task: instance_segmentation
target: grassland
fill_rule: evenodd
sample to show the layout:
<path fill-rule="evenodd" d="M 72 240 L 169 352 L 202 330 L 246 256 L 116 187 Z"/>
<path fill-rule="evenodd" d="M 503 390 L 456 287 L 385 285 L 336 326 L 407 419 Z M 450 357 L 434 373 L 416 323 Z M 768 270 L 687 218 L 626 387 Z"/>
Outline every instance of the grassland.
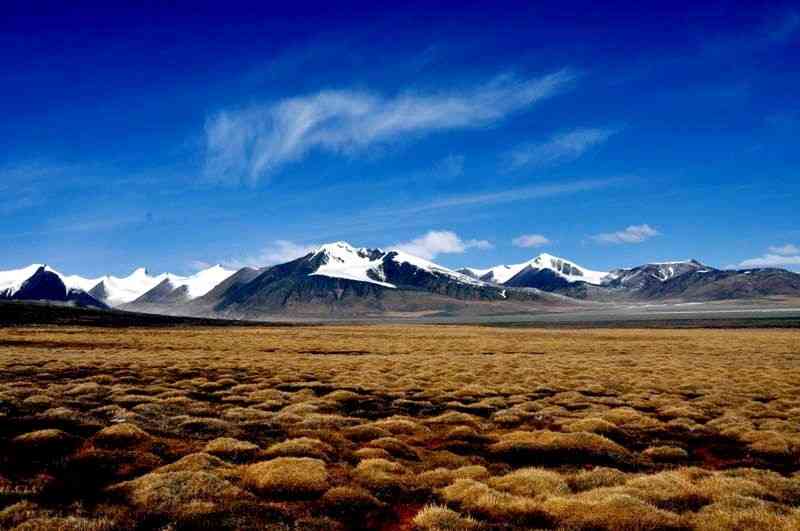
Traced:
<path fill-rule="evenodd" d="M 0 329 L 0 529 L 319 529 L 447 530 L 468 529 L 800 529 L 800 330 L 764 330 L 555 330 L 445 326 L 370 326 L 117 329 L 43 326 Z"/>

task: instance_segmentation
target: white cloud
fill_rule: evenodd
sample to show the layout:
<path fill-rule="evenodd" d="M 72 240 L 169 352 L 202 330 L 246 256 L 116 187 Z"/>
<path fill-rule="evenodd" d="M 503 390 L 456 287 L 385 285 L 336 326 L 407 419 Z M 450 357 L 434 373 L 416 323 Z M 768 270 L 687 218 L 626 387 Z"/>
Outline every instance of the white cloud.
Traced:
<path fill-rule="evenodd" d="M 256 254 L 242 258 L 224 261 L 223 265 L 233 268 L 251 267 L 258 268 L 287 262 L 303 256 L 313 251 L 319 247 L 319 244 L 300 244 L 287 240 L 275 240 L 269 244 Z"/>
<path fill-rule="evenodd" d="M 739 267 L 750 268 L 775 267 L 800 265 L 800 255 L 781 255 L 768 253 L 762 256 L 745 260 L 739 263 Z"/>
<path fill-rule="evenodd" d="M 771 246 L 768 248 L 769 252 L 775 254 L 785 256 L 800 255 L 800 247 L 793 244 L 786 244 L 781 246 Z"/>
<path fill-rule="evenodd" d="M 523 80 L 508 76 L 501 76 L 490 82 L 467 91 L 429 94 L 409 93 L 386 97 L 372 93 L 348 90 L 328 90 L 237 110 L 224 110 L 210 117 L 206 123 L 206 175 L 211 180 L 233 182 L 254 182 L 285 164 L 300 159 L 313 149 L 337 153 L 354 153 L 376 143 L 385 142 L 405 136 L 444 130 L 477 127 L 492 123 L 554 94 L 575 78 L 570 72 L 563 70 L 539 78 Z"/>
<path fill-rule="evenodd" d="M 517 237 L 512 240 L 513 245 L 517 247 L 527 248 L 534 247 L 542 246 L 551 243 L 549 239 L 543 235 L 537 234 L 528 234 L 526 235 L 522 235 Z"/>
<path fill-rule="evenodd" d="M 571 161 L 577 159 L 590 148 L 604 142 L 617 131 L 616 130 L 593 128 L 582 128 L 556 135 L 545 142 L 521 146 L 510 153 L 510 163 L 512 168 L 518 168 L 526 166 L 546 166 Z"/>
<path fill-rule="evenodd" d="M 390 248 L 404 251 L 419 257 L 431 260 L 440 254 L 463 253 L 469 249 L 492 249 L 492 244 L 485 240 L 463 240 L 455 233 L 451 231 L 430 231 L 424 235 L 409 241 L 396 244 Z M 270 243 L 257 253 L 241 258 L 222 261 L 224 266 L 232 268 L 252 267 L 257 268 L 288 262 L 306 255 L 319 248 L 322 244 L 301 244 L 288 240 L 279 239 Z M 198 268 L 206 262 L 195 262 L 191 265 Z"/>
<path fill-rule="evenodd" d="M 440 254 L 454 254 L 463 253 L 469 249 L 488 249 L 492 248 L 492 244 L 488 241 L 484 240 L 462 240 L 455 232 L 442 230 L 443 231 L 430 231 L 424 235 L 410 241 L 396 244 L 391 247 L 425 259 L 433 259 Z"/>
<path fill-rule="evenodd" d="M 796 266 L 800 265 L 800 247 L 793 244 L 785 244 L 778 246 L 772 246 L 768 247 L 768 252 L 761 256 L 744 260 L 739 263 L 739 267 L 746 268 L 760 268 L 777 267 Z"/>
<path fill-rule="evenodd" d="M 632 225 L 622 230 L 609 233 L 602 233 L 590 237 L 600 243 L 616 244 L 635 243 L 641 243 L 651 238 L 660 234 L 658 231 L 647 224 L 640 225 Z"/>

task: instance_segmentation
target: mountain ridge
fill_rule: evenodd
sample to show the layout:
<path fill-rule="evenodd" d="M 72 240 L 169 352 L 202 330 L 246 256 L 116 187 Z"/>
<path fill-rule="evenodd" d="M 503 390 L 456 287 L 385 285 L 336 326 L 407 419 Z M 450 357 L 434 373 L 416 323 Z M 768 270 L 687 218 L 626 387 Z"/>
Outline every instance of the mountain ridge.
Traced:
<path fill-rule="evenodd" d="M 357 248 L 344 241 L 327 243 L 296 259 L 262 268 L 244 268 L 234 271 L 217 264 L 185 277 L 168 273 L 154 275 L 139 267 L 126 277 L 103 276 L 94 279 L 62 274 L 42 263 L 0 273 L 0 298 L 13 299 L 31 277 L 37 276 L 19 296 L 46 298 L 78 304 L 110 306 L 125 310 L 184 315 L 250 318 L 262 315 L 355 315 L 399 312 L 530 311 L 556 305 L 574 305 L 586 302 L 693 301 L 782 296 L 800 296 L 800 275 L 781 269 L 728 270 L 712 268 L 695 259 L 655 262 L 603 272 L 589 269 L 568 260 L 544 252 L 520 264 L 454 270 L 397 249 Z"/>

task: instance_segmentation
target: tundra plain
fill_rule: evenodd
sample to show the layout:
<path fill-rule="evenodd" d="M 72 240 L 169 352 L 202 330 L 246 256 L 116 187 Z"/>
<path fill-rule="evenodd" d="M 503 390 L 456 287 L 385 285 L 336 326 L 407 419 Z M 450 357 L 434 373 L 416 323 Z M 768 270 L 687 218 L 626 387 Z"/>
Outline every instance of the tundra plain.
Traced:
<path fill-rule="evenodd" d="M 251 529 L 300 530 L 630 529 L 800 529 L 800 329 L 545 329 L 418 325 L 357 326 L 116 328 L 34 326 L 0 328 L 0 528 L 27 530 Z"/>

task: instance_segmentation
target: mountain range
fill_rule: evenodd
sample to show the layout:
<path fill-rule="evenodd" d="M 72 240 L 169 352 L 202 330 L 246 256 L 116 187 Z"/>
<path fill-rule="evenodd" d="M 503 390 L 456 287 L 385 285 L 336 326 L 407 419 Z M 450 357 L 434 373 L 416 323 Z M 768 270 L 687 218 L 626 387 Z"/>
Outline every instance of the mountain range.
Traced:
<path fill-rule="evenodd" d="M 24 268 L 0 272 L 0 299 L 21 300 L 45 300 L 101 308 L 116 307 L 158 295 L 175 303 L 185 302 L 204 295 L 235 272 L 217 265 L 187 277 L 166 273 L 153 276 L 144 268 L 138 268 L 128 276 L 120 278 L 108 275 L 96 278 L 87 278 L 76 275 L 65 275 L 44 264 L 33 264 Z"/>
<path fill-rule="evenodd" d="M 654 263 L 608 271 L 590 270 L 565 259 L 544 253 L 527 262 L 484 269 L 472 268 L 453 270 L 398 250 L 356 248 L 345 242 L 328 243 L 298 259 L 264 268 L 245 268 L 235 271 L 216 265 L 188 277 L 167 273 L 152 275 L 142 267 L 123 279 L 112 276 L 89 278 L 63 274 L 41 263 L 15 270 L 0 272 L 0 299 L 49 301 L 66 304 L 174 315 L 257 319 L 287 316 L 342 317 L 399 315 L 484 314 L 516 313 L 591 303 L 674 301 L 688 302 L 776 297 L 800 297 L 800 275 L 779 268 L 730 270 L 713 268 L 695 260 Z"/>

